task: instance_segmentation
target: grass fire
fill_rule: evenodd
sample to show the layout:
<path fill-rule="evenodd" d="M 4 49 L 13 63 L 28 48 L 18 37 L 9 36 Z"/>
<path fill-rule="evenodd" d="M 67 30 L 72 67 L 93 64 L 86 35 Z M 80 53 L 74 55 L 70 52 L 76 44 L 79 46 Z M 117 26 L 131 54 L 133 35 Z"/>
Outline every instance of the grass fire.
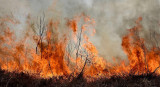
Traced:
<path fill-rule="evenodd" d="M 77 0 L 66 1 L 62 0 L 31 1 L 23 0 L 15 0 L 15 4 L 7 5 L 14 1 L 8 0 L 4 1 L 0 0 L 1 4 L 0 9 L 0 59 L 0 86 L 5 87 L 152 87 L 152 86 L 156 87 L 160 86 L 160 41 L 159 43 L 160 33 L 159 31 L 160 27 L 160 0 L 153 0 L 152 4 L 150 0 L 142 0 L 142 2 L 137 0 L 133 1 L 129 0 L 116 1 L 108 0 L 102 0 L 98 1 L 92 0 L 83 0 L 80 2 Z M 18 9 L 16 10 L 10 9 L 13 7 Z M 143 5 L 139 5 L 140 2 Z"/>

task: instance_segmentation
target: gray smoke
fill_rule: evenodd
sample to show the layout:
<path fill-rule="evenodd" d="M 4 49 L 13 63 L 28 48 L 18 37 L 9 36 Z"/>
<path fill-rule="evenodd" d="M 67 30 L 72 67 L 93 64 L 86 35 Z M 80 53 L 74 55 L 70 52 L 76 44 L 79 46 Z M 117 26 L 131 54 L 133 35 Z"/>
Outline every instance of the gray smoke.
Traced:
<path fill-rule="evenodd" d="M 25 26 L 26 19 L 29 14 L 32 16 L 33 20 L 37 20 L 35 18 L 44 12 L 48 18 L 53 18 L 62 20 L 65 18 L 72 18 L 73 16 L 81 14 L 83 12 L 92 18 L 94 18 L 96 22 L 96 32 L 97 32 L 95 36 L 90 38 L 99 51 L 99 54 L 110 61 L 112 57 L 118 57 L 125 58 L 125 55 L 123 51 L 121 46 L 122 38 L 125 34 L 127 29 L 128 29 L 132 28 L 135 24 L 135 20 L 139 17 L 143 17 L 142 23 L 143 27 L 144 27 L 142 36 L 145 37 L 145 34 L 149 33 L 152 29 L 156 30 L 157 31 L 159 30 L 160 18 L 160 0 L 0 0 L 0 16 L 1 16 L 5 15 L 10 13 L 8 12 L 12 12 L 15 17 L 20 21 L 20 24 L 15 27 L 20 30 L 16 33 L 18 34 L 23 31 L 23 30 L 26 25 Z"/>

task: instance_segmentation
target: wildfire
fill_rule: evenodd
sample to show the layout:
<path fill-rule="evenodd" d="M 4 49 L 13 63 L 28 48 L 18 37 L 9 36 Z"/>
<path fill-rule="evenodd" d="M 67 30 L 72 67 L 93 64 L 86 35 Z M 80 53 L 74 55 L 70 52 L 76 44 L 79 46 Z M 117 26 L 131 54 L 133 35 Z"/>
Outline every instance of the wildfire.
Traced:
<path fill-rule="evenodd" d="M 1 23 L 1 28 L 4 28 L 4 31 L 0 33 L 0 65 L 1 69 L 6 70 L 12 72 L 14 71 L 19 72 L 29 73 L 30 75 L 34 75 L 46 78 L 62 76 L 68 76 L 74 74 L 73 76 L 77 76 L 78 74 L 83 73 L 84 78 L 93 78 L 106 77 L 110 77 L 114 75 L 120 75 L 120 76 L 132 74 L 137 75 L 145 74 L 155 72 L 160 75 L 160 70 L 158 70 L 160 61 L 160 52 L 159 48 L 147 49 L 144 39 L 139 36 L 139 32 L 140 32 L 143 26 L 139 23 L 142 21 L 142 17 L 138 18 L 136 24 L 133 28 L 128 30 L 128 34 L 122 38 L 122 47 L 128 58 L 130 64 L 127 64 L 123 61 L 121 61 L 121 64 L 112 64 L 104 59 L 104 58 L 100 56 L 94 44 L 90 41 L 89 37 L 95 34 L 95 28 L 94 30 L 95 21 L 89 17 L 83 14 L 67 21 L 66 25 L 69 32 L 67 32 L 60 37 L 60 33 L 58 29 L 59 22 L 54 22 L 52 19 L 47 25 L 43 26 L 46 28 L 42 34 L 35 36 L 35 34 L 33 39 L 38 46 L 34 48 L 28 48 L 30 44 L 25 44 L 26 38 L 19 41 L 15 41 L 15 37 L 14 32 L 11 32 L 10 28 L 5 25 Z M 9 22 L 12 20 L 8 18 Z M 43 37 L 42 36 L 43 33 Z"/>

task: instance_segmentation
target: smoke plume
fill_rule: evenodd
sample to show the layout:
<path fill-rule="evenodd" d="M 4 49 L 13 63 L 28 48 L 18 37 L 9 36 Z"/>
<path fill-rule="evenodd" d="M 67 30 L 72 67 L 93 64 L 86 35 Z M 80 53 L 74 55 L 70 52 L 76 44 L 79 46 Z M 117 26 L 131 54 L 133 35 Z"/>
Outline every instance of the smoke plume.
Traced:
<path fill-rule="evenodd" d="M 108 60 L 111 60 L 112 57 L 116 57 L 125 58 L 125 54 L 123 52 L 121 45 L 122 39 L 121 39 L 128 29 L 132 28 L 135 24 L 135 22 L 138 17 L 142 17 L 143 19 L 141 23 L 144 29 L 143 30 L 142 37 L 149 38 L 145 35 L 150 33 L 150 30 L 154 30 L 160 33 L 159 29 L 160 19 L 160 0 L 0 0 L 0 17 L 3 17 L 7 15 L 13 15 L 15 19 L 19 20 L 19 24 L 13 25 L 9 25 L 15 30 L 17 37 L 18 37 L 22 36 L 25 30 L 27 25 L 26 24 L 27 18 L 30 14 L 32 21 L 36 21 L 37 17 L 44 13 L 45 13 L 46 19 L 50 19 L 51 18 L 61 20 L 59 21 L 63 23 L 65 18 L 71 18 L 82 13 L 84 13 L 92 18 L 94 18 L 96 22 L 96 26 L 95 27 L 96 31 L 96 35 L 94 37 L 90 37 L 93 43 L 97 48 L 99 52 L 99 54 Z M 61 26 L 64 27 L 66 26 Z"/>

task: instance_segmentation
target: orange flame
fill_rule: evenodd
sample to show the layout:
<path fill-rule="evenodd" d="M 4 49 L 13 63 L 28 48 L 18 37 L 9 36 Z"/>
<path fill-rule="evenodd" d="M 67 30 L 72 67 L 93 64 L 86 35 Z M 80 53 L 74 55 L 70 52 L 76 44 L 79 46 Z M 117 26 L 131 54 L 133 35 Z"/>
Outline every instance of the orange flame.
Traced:
<path fill-rule="evenodd" d="M 109 77 L 114 75 L 118 75 L 123 76 L 123 75 L 134 74 L 136 75 L 145 74 L 149 72 L 153 72 L 159 66 L 160 60 L 159 49 L 155 48 L 149 50 L 145 45 L 144 39 L 139 36 L 139 33 L 142 28 L 140 21 L 142 21 L 142 17 L 138 18 L 136 22 L 137 25 L 131 29 L 129 29 L 128 34 L 122 38 L 122 45 L 123 49 L 127 56 L 130 64 L 126 64 L 125 61 L 120 61 L 121 65 L 117 64 L 112 64 L 108 62 L 102 57 L 99 56 L 96 48 L 92 42 L 90 41 L 89 36 L 95 34 L 95 29 L 90 26 L 94 26 L 95 21 L 89 17 L 84 15 L 78 16 L 77 17 L 67 22 L 67 26 L 70 28 L 73 33 L 70 38 L 66 32 L 63 37 L 59 37 L 58 26 L 59 22 L 53 22 L 53 19 L 48 23 L 47 28 L 44 39 L 41 44 L 43 46 L 38 46 L 38 53 L 36 53 L 34 48 L 28 48 L 30 44 L 25 44 L 26 39 L 18 42 L 14 41 L 14 32 L 10 31 L 9 27 L 0 33 L 0 63 L 1 69 L 7 70 L 12 72 L 12 71 L 28 73 L 32 75 L 36 75 L 45 78 L 56 76 L 67 76 L 73 73 L 79 73 L 83 70 L 83 76 L 86 78 L 90 78 Z M 70 51 L 66 50 L 67 47 L 73 44 L 69 44 L 74 37 L 73 45 L 74 47 Z M 35 36 L 35 41 L 37 44 L 38 36 Z M 67 59 L 72 63 L 69 65 L 67 65 Z M 157 70 L 157 74 L 160 74 L 160 70 Z M 83 22 L 81 25 L 80 23 L 82 17 Z M 74 57 L 76 53 L 77 58 Z M 81 28 L 77 27 L 82 25 Z M 92 30 L 92 33 L 88 32 Z M 4 27 L 1 25 L 3 29 Z"/>

